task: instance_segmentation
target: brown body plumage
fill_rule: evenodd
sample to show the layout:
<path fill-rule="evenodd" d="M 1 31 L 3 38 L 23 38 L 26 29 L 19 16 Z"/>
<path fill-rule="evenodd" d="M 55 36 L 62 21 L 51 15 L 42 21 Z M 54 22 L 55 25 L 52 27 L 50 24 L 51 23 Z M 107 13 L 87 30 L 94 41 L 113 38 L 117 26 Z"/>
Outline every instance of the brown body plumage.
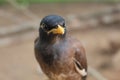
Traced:
<path fill-rule="evenodd" d="M 49 34 L 48 39 L 48 40 L 44 41 L 46 40 L 40 39 L 45 37 L 45 34 L 42 34 L 42 30 L 40 35 L 44 35 L 44 37 L 40 36 L 35 40 L 35 55 L 37 60 L 40 65 L 43 72 L 48 76 L 50 80 L 86 80 L 87 72 L 87 63 L 86 58 L 85 51 L 83 47 L 79 41 L 71 38 L 69 37 L 57 35 Z M 46 35 L 48 35 L 47 33 Z M 52 38 L 49 38 L 50 37 Z"/>

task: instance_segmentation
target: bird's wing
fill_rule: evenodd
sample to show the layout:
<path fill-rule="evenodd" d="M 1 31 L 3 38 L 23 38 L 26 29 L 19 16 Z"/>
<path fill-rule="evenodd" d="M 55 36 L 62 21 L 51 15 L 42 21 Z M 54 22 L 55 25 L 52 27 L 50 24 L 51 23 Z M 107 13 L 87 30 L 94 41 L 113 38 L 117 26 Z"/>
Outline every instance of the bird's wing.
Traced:
<path fill-rule="evenodd" d="M 75 52 L 75 57 L 73 59 L 76 71 L 84 77 L 88 76 L 87 75 L 87 63 L 85 51 L 84 47 L 80 44 L 81 45 L 77 44 Z"/>

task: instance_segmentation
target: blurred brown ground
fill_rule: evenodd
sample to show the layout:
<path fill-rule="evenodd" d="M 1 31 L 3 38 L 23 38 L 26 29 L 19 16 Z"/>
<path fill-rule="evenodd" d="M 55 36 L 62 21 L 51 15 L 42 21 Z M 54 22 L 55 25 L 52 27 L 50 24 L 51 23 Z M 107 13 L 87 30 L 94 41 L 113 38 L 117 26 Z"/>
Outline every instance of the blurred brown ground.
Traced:
<path fill-rule="evenodd" d="M 108 80 L 120 80 L 119 73 L 120 75 L 120 63 L 119 65 L 120 57 L 120 24 L 112 24 L 110 25 L 100 25 L 96 27 L 88 29 L 74 30 L 69 31 L 70 36 L 72 36 L 81 40 L 81 41 L 85 47 L 88 60 L 88 65 L 94 68 L 104 76 Z M 2 36 L 0 36 L 0 44 L 1 42 L 0 51 L 0 80 L 46 80 L 46 78 L 41 71 L 39 73 L 39 69 L 36 61 L 34 55 L 34 41 L 35 39 L 38 35 L 38 30 L 27 30 L 29 31 L 24 31 L 20 33 L 16 33 L 8 35 Z M 30 12 L 31 11 L 40 19 L 45 16 L 49 14 L 57 14 L 65 17 L 66 18 L 70 16 L 82 15 L 94 13 L 106 8 L 114 7 L 116 5 L 112 4 L 99 4 L 87 3 L 82 4 L 76 3 L 78 4 L 72 3 L 68 3 L 70 4 L 41 4 L 31 5 L 29 8 Z M 5 16 L 0 16 L 0 29 L 7 30 L 12 29 L 13 25 L 17 25 L 22 24 L 23 21 L 25 23 L 24 24 L 28 21 L 34 22 L 33 20 L 24 15 L 19 11 L 15 9 L 9 5 L 2 5 L 4 6 L 0 6 L 0 13 L 2 12 L 6 12 L 5 14 L 9 13 L 8 14 L 9 17 Z M 97 80 L 92 75 L 88 75 L 88 80 Z M 38 19 L 36 23 L 35 27 L 39 27 L 36 25 L 40 25 Z M 71 24 L 76 26 L 76 23 Z"/>

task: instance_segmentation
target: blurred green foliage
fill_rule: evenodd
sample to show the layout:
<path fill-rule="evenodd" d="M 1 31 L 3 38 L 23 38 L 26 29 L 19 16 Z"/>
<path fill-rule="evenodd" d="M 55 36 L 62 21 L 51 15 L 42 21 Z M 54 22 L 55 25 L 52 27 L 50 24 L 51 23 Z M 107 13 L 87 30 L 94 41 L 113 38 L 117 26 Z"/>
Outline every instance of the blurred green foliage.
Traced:
<path fill-rule="evenodd" d="M 6 0 L 0 0 L 0 4 L 2 4 L 6 3 Z"/>
<path fill-rule="evenodd" d="M 120 2 L 120 0 L 13 0 L 19 3 L 20 4 L 27 4 L 40 3 L 61 3 L 74 2 L 98 2 L 102 3 L 100 2 L 105 3 L 115 3 Z M 7 3 L 7 0 L 0 0 L 0 4 L 4 4 Z"/>

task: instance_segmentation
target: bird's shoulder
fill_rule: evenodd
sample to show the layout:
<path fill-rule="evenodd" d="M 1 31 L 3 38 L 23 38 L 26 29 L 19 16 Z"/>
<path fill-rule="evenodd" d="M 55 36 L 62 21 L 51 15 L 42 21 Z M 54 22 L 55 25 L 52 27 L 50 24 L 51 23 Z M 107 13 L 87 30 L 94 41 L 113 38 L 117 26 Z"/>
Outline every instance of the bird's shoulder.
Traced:
<path fill-rule="evenodd" d="M 71 48 L 72 47 L 80 49 L 84 48 L 84 47 L 80 40 L 77 39 L 72 37 L 67 37 L 67 44 L 68 42 L 70 46 L 71 44 Z"/>

